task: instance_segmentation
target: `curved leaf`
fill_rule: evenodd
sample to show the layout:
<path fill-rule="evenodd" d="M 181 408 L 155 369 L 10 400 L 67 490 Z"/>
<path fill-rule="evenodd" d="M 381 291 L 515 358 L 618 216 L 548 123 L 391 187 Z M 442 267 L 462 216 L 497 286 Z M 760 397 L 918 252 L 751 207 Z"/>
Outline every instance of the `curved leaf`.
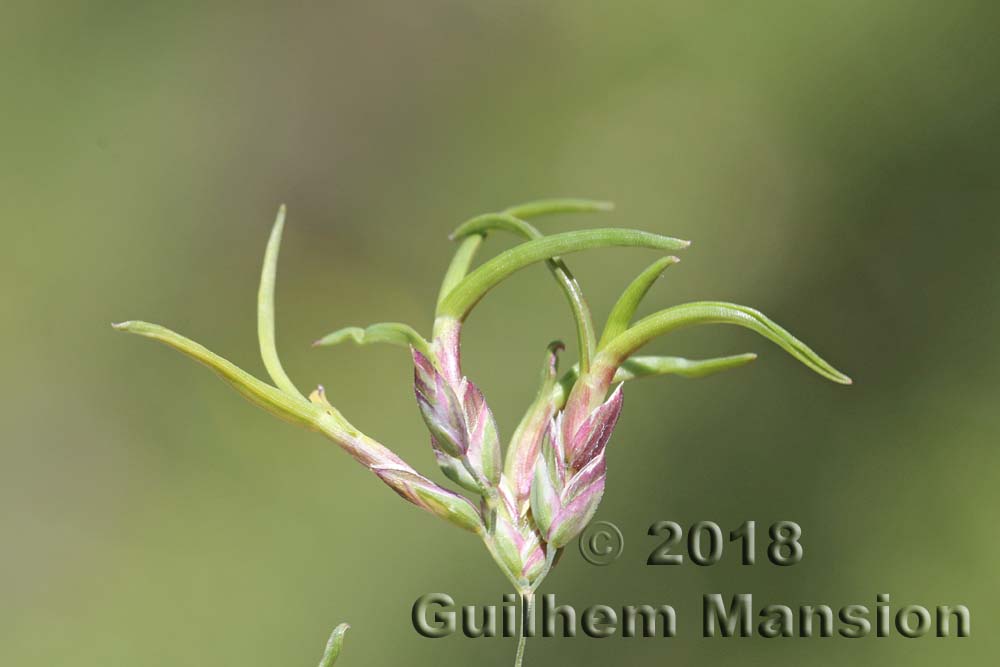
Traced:
<path fill-rule="evenodd" d="M 326 335 L 313 343 L 314 346 L 331 346 L 336 345 L 349 339 L 359 345 L 364 345 L 376 343 L 387 343 L 407 347 L 413 347 L 428 357 L 433 357 L 429 343 L 414 329 L 407 324 L 392 322 L 385 322 L 370 325 L 364 328 L 358 327 L 346 327 Z"/>
<path fill-rule="evenodd" d="M 598 346 L 599 350 L 610 340 L 627 329 L 641 301 L 653 284 L 668 267 L 680 261 L 678 257 L 668 256 L 656 261 L 635 278 L 625 290 L 615 304 L 608 318 Z"/>
<path fill-rule="evenodd" d="M 277 416 L 294 423 L 313 426 L 315 421 L 322 413 L 322 409 L 303 398 L 289 394 L 258 379 L 201 345 L 162 326 L 140 321 L 130 321 L 111 325 L 117 330 L 135 334 L 160 341 L 207 366 L 250 401 Z"/>
<path fill-rule="evenodd" d="M 594 326 L 590 311 L 578 282 L 560 257 L 554 257 L 546 260 L 546 265 L 555 278 L 569 303 L 576 325 L 580 359 L 583 370 L 588 370 L 595 346 Z M 462 238 L 471 234 L 484 234 L 495 229 L 500 229 L 512 232 L 528 240 L 542 238 L 543 234 L 528 222 L 506 213 L 494 213 L 473 218 L 462 225 L 452 233 L 452 238 Z"/>
<path fill-rule="evenodd" d="M 818 374 L 832 381 L 842 384 L 851 384 L 851 379 L 836 369 L 797 338 L 755 309 L 736 304 L 721 302 L 693 302 L 672 307 L 641 319 L 631 327 L 608 342 L 598 355 L 598 359 L 606 357 L 605 363 L 619 365 L 641 347 L 655 338 L 672 330 L 690 325 L 718 323 L 733 324 L 747 328 L 769 339 Z"/>
<path fill-rule="evenodd" d="M 514 233 L 526 239 L 542 238 L 543 234 L 534 226 L 522 219 L 508 213 L 488 213 L 471 218 L 460 225 L 448 236 L 452 240 L 459 240 L 475 234 L 484 235 L 491 231 L 500 230 Z"/>
<path fill-rule="evenodd" d="M 461 280 L 441 303 L 438 316 L 452 317 L 460 320 L 465 318 L 478 301 L 491 289 L 518 270 L 533 263 L 553 257 L 598 247 L 642 247 L 665 250 L 686 248 L 690 242 L 631 229 L 596 229 L 556 234 L 526 242 L 504 252 L 485 263 Z"/>
<path fill-rule="evenodd" d="M 477 251 L 483 240 L 483 235 L 474 235 L 464 239 L 455 253 L 444 276 L 438 295 L 437 304 L 439 309 L 444 299 L 452 290 L 467 274 Z"/>
<path fill-rule="evenodd" d="M 693 360 L 680 357 L 666 356 L 632 356 L 622 363 L 613 376 L 612 383 L 617 383 L 654 376 L 671 374 L 690 379 L 705 377 L 716 373 L 745 365 L 755 360 L 757 356 L 754 352 L 701 360 Z M 579 377 L 579 368 L 575 366 L 563 375 L 553 389 L 552 400 L 560 408 Z"/>
<path fill-rule="evenodd" d="M 279 359 L 276 348 L 274 307 L 277 264 L 286 212 L 286 208 L 283 204 L 279 210 L 266 247 L 258 294 L 258 336 L 261 355 L 266 369 L 276 385 L 287 393 L 305 398 L 286 374 Z"/>
<path fill-rule="evenodd" d="M 539 200 L 510 207 L 500 214 L 488 214 L 474 218 L 473 221 L 494 216 L 510 215 L 513 219 L 534 217 L 562 213 L 611 211 L 614 204 L 607 202 L 576 198 Z M 456 285 L 467 275 L 473 259 L 479 248 L 487 230 L 483 229 L 473 233 L 457 235 L 453 233 L 452 238 L 465 237 L 455 254 L 442 282 L 437 301 L 438 315 L 441 315 L 440 305 Z"/>

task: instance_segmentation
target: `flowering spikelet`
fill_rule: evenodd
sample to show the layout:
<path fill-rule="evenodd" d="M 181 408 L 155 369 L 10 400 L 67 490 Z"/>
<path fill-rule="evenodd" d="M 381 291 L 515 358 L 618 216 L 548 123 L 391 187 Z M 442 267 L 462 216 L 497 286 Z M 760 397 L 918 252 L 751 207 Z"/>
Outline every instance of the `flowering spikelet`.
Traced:
<path fill-rule="evenodd" d="M 443 518 L 456 525 L 472 532 L 479 533 L 484 528 L 479 510 L 465 498 L 436 484 L 413 469 L 394 452 L 344 423 L 335 438 L 358 460 L 402 497 L 417 506 Z M 324 387 L 320 386 L 309 395 L 309 401 L 331 417 L 335 417 L 339 414 L 327 399 Z"/>
<path fill-rule="evenodd" d="M 543 537 L 552 547 L 561 548 L 574 538 L 592 518 L 602 498 L 606 479 L 606 466 L 605 449 L 620 413 L 622 404 L 622 387 L 620 384 L 609 398 L 599 406 L 571 433 L 567 433 L 562 413 L 557 414 L 550 424 L 547 441 L 537 462 L 531 493 L 531 508 L 534 519 Z"/>
<path fill-rule="evenodd" d="M 423 418 L 431 434 L 434 447 L 452 457 L 460 458 L 466 454 L 469 448 L 469 443 L 462 402 L 444 377 L 426 356 L 414 349 L 412 353 L 414 364 L 414 387 L 416 399 Z"/>
<path fill-rule="evenodd" d="M 541 534 L 538 530 L 530 514 L 530 503 L 528 499 L 519 500 L 508 477 L 503 476 L 498 487 L 499 502 L 494 524 L 493 536 L 497 551 L 510 571 L 518 577 L 528 582 L 533 582 L 543 569 L 546 555 Z"/>
<path fill-rule="evenodd" d="M 558 368 L 558 352 L 565 347 L 561 342 L 555 341 L 548 346 L 543 364 L 540 385 L 535 400 L 529 408 L 514 433 L 507 449 L 504 470 L 498 486 L 498 505 L 494 523 L 494 544 L 507 569 L 515 576 L 532 583 L 543 571 L 546 554 L 542 537 L 531 515 L 530 498 L 531 487 L 540 450 L 553 415 L 557 409 L 554 391 Z"/>
<path fill-rule="evenodd" d="M 431 435 L 431 442 L 439 465 L 448 477 L 465 488 L 480 493 L 488 486 L 495 486 L 499 481 L 501 462 L 499 438 L 495 421 L 482 393 L 476 385 L 463 376 L 456 382 L 450 382 L 435 366 L 429 358 L 416 349 L 412 349 L 414 365 L 414 391 L 420 411 Z"/>
<path fill-rule="evenodd" d="M 534 476 L 534 471 L 542 443 L 546 436 L 551 420 L 557 410 L 554 391 L 558 375 L 558 353 L 565 348 L 562 342 L 555 341 L 548 346 L 542 369 L 540 387 L 534 401 L 527 411 L 513 435 L 506 457 L 504 475 L 510 486 L 511 494 L 518 505 L 527 505 Z"/>
<path fill-rule="evenodd" d="M 483 527 L 479 511 L 464 497 L 442 488 L 413 470 L 405 466 L 385 465 L 374 465 L 370 468 L 379 478 L 405 499 L 422 508 L 445 519 L 462 528 L 478 534 Z"/>

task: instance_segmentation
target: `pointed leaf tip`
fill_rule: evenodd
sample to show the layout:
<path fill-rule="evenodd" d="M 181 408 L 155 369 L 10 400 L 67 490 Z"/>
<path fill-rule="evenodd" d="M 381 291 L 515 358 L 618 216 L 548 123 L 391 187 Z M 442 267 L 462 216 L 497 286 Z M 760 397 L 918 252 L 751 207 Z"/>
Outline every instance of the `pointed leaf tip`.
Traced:
<path fill-rule="evenodd" d="M 613 307 L 607 321 L 598 345 L 600 351 L 609 341 L 627 329 L 642 300 L 654 284 L 665 271 L 669 267 L 680 262 L 679 258 L 671 255 L 658 259 L 638 275 L 623 292 Z"/>
<path fill-rule="evenodd" d="M 116 329 L 162 342 L 208 367 L 253 403 L 288 421 L 312 426 L 318 415 L 316 407 L 303 398 L 289 394 L 265 383 L 201 345 L 189 339 L 161 326 L 142 321 L 128 321 L 114 325 Z"/>
<path fill-rule="evenodd" d="M 671 307 L 641 319 L 625 331 L 610 340 L 600 353 L 619 364 L 625 361 L 631 354 L 656 337 L 678 328 L 701 324 L 734 324 L 751 330 L 773 342 L 819 375 L 839 384 L 847 385 L 852 383 L 850 378 L 836 369 L 800 340 L 757 310 L 737 304 L 722 302 L 694 302 Z"/>
<path fill-rule="evenodd" d="M 318 667 L 332 667 L 339 656 L 342 650 L 345 634 L 352 627 L 347 623 L 341 623 L 334 629 L 329 638 L 322 657 Z"/>

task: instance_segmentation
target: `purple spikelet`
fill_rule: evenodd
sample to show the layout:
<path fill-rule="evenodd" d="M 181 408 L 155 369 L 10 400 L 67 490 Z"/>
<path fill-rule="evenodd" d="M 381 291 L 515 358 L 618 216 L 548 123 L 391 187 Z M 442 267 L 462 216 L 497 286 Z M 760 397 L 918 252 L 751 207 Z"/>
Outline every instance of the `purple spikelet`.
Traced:
<path fill-rule="evenodd" d="M 557 414 L 550 424 L 547 441 L 537 463 L 531 491 L 531 506 L 533 517 L 544 539 L 553 547 L 560 548 L 569 542 L 584 528 L 594 515 L 603 495 L 606 477 L 605 449 L 621 412 L 623 393 L 621 384 L 609 398 L 591 412 L 571 434 L 566 433 L 567 428 L 563 413 Z"/>
<path fill-rule="evenodd" d="M 431 436 L 431 442 L 439 465 L 449 478 L 467 489 L 482 493 L 485 485 L 494 486 L 500 481 L 501 455 L 498 431 L 491 411 L 478 387 L 465 377 L 450 382 L 425 355 L 414 349 L 412 353 L 414 364 L 414 387 L 417 403 Z"/>

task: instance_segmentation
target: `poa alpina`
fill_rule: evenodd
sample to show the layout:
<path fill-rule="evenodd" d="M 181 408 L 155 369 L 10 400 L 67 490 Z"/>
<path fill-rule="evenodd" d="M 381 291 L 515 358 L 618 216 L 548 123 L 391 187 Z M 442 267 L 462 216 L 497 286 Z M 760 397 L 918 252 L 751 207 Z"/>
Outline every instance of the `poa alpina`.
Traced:
<path fill-rule="evenodd" d="M 843 385 L 852 382 L 795 337 L 753 308 L 722 302 L 695 302 L 671 307 L 633 322 L 635 311 L 650 287 L 677 258 L 665 255 L 646 269 L 622 292 L 598 338 L 582 289 L 560 256 L 592 248 L 618 246 L 674 251 L 689 247 L 687 241 L 629 229 L 592 229 L 545 236 L 527 220 L 552 214 L 611 210 L 608 203 L 571 199 L 538 201 L 475 217 L 457 228 L 451 238 L 460 242 L 441 286 L 430 340 L 405 323 L 385 323 L 342 329 L 320 339 L 315 345 L 333 345 L 350 339 L 359 344 L 388 343 L 409 348 L 414 361 L 414 392 L 439 466 L 457 490 L 445 488 L 415 470 L 391 450 L 358 430 L 328 401 L 322 386 L 304 396 L 284 372 L 275 347 L 274 300 L 277 260 L 285 218 L 284 206 L 280 209 L 266 248 L 258 296 L 258 334 L 261 356 L 273 384 L 262 381 L 195 342 L 158 325 L 132 320 L 113 327 L 160 341 L 208 366 L 250 401 L 281 418 L 324 434 L 410 503 L 478 536 L 521 597 L 525 611 L 561 550 L 578 535 L 595 514 L 604 492 L 607 470 L 605 452 L 622 409 L 624 383 L 635 378 L 671 374 L 694 378 L 741 366 L 757 358 L 753 353 L 702 360 L 635 355 L 647 342 L 680 327 L 721 322 L 745 327 L 767 338 L 821 376 Z M 576 327 L 578 363 L 560 377 L 557 357 L 563 343 L 551 343 L 544 356 L 539 391 L 504 449 L 491 411 L 480 389 L 462 373 L 460 346 L 462 326 L 482 297 L 517 270 L 544 261 L 567 299 Z M 487 236 L 497 230 L 517 234 L 524 241 L 472 270 L 473 260 Z M 321 665 L 331 665 L 339 652 L 346 626 L 337 626 Z M 524 635 L 518 641 L 515 666 L 523 661 Z"/>

